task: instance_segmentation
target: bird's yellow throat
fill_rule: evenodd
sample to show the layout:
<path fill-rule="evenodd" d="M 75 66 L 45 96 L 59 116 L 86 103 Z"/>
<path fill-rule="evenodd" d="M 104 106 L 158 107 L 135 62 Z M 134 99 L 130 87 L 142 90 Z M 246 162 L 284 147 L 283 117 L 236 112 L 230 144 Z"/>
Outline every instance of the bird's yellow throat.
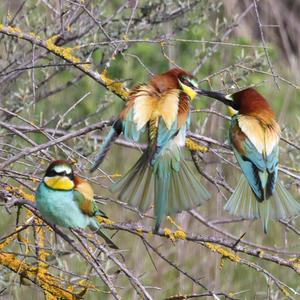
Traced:
<path fill-rule="evenodd" d="M 55 176 L 53 177 L 45 177 L 44 180 L 45 184 L 50 188 L 56 190 L 70 190 L 74 188 L 74 182 L 69 178 L 65 176 Z"/>
<path fill-rule="evenodd" d="M 197 93 L 198 92 L 196 92 L 190 87 L 180 82 L 182 89 L 189 97 L 191 101 L 192 100 L 196 97 Z"/>
<path fill-rule="evenodd" d="M 238 111 L 229 106 L 227 106 L 228 113 L 230 116 L 231 117 L 237 114 L 238 112 Z"/>

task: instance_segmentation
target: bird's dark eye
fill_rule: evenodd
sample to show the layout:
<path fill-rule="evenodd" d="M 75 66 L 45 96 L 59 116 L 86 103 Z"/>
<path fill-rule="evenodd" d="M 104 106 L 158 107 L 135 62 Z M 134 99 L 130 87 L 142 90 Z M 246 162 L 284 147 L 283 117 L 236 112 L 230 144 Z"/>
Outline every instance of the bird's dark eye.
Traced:
<path fill-rule="evenodd" d="M 181 81 L 185 84 L 187 84 L 189 82 L 184 78 L 183 77 Z"/>
<path fill-rule="evenodd" d="M 49 170 L 46 174 L 47 177 L 52 177 L 57 176 L 57 172 L 53 169 Z"/>
<path fill-rule="evenodd" d="M 190 84 L 188 80 L 186 78 L 182 77 L 181 76 L 180 80 L 182 83 L 189 86 Z"/>
<path fill-rule="evenodd" d="M 74 180 L 74 176 L 73 172 L 71 173 L 66 175 L 69 179 L 73 181 Z"/>
<path fill-rule="evenodd" d="M 179 77 L 180 82 L 192 88 L 197 88 L 198 86 L 196 82 L 196 81 L 191 78 L 181 77 L 180 79 Z"/>

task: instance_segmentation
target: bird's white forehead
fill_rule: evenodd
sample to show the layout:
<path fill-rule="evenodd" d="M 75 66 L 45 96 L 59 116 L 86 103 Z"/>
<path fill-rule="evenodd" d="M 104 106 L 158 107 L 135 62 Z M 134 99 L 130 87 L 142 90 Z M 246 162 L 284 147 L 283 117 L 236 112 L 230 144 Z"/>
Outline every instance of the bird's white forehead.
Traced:
<path fill-rule="evenodd" d="M 65 172 L 67 174 L 71 174 L 72 172 L 71 166 L 70 168 L 68 165 L 55 165 L 57 166 L 53 166 L 55 167 L 53 168 L 56 173 L 60 173 Z"/>

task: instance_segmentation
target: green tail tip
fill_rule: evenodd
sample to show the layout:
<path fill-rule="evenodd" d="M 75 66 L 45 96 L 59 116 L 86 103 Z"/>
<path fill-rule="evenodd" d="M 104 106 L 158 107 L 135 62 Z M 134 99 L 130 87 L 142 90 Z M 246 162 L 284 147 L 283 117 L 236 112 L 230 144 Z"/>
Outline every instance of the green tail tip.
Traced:
<path fill-rule="evenodd" d="M 96 170 L 99 165 L 100 164 L 95 162 L 90 169 L 89 172 L 92 173 Z"/>
<path fill-rule="evenodd" d="M 160 228 L 160 222 L 156 222 L 154 230 L 154 233 L 158 233 L 158 232 Z"/>
<path fill-rule="evenodd" d="M 264 234 L 267 234 L 268 232 L 268 220 L 263 220 L 263 228 Z"/>

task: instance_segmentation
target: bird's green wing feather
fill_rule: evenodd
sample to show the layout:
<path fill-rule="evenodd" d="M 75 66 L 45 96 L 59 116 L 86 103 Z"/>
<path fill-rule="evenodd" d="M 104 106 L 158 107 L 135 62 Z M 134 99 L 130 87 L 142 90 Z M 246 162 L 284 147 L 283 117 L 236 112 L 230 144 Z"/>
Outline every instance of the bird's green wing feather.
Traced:
<path fill-rule="evenodd" d="M 128 140 L 139 141 L 140 135 L 141 132 L 142 134 L 145 130 L 145 127 L 140 130 L 137 129 L 137 125 L 134 121 L 134 107 L 133 107 L 129 109 L 126 115 L 122 121 L 123 121 L 123 131 L 124 137 Z"/>
<path fill-rule="evenodd" d="M 104 217 L 108 218 L 107 217 L 105 213 L 99 209 L 95 202 L 90 200 L 86 199 L 83 194 L 78 191 L 75 190 L 74 192 L 74 196 L 73 200 L 77 203 L 78 206 L 84 214 L 86 214 L 89 216 L 96 216 L 98 215 Z"/>
<path fill-rule="evenodd" d="M 98 208 L 95 202 L 93 201 L 88 200 L 83 196 L 83 194 L 78 191 L 74 191 L 74 200 L 78 205 L 82 212 L 85 213 L 82 209 L 82 207 L 86 207 L 87 200 L 89 203 L 90 207 L 90 212 L 88 215 L 91 217 L 89 226 L 91 230 L 96 230 L 96 233 L 103 238 L 108 245 L 110 247 L 114 249 L 118 249 L 118 248 L 108 235 L 107 230 L 101 229 L 101 225 L 99 223 L 94 217 L 99 216 L 107 218 L 107 217 L 104 212 L 98 209 Z"/>

